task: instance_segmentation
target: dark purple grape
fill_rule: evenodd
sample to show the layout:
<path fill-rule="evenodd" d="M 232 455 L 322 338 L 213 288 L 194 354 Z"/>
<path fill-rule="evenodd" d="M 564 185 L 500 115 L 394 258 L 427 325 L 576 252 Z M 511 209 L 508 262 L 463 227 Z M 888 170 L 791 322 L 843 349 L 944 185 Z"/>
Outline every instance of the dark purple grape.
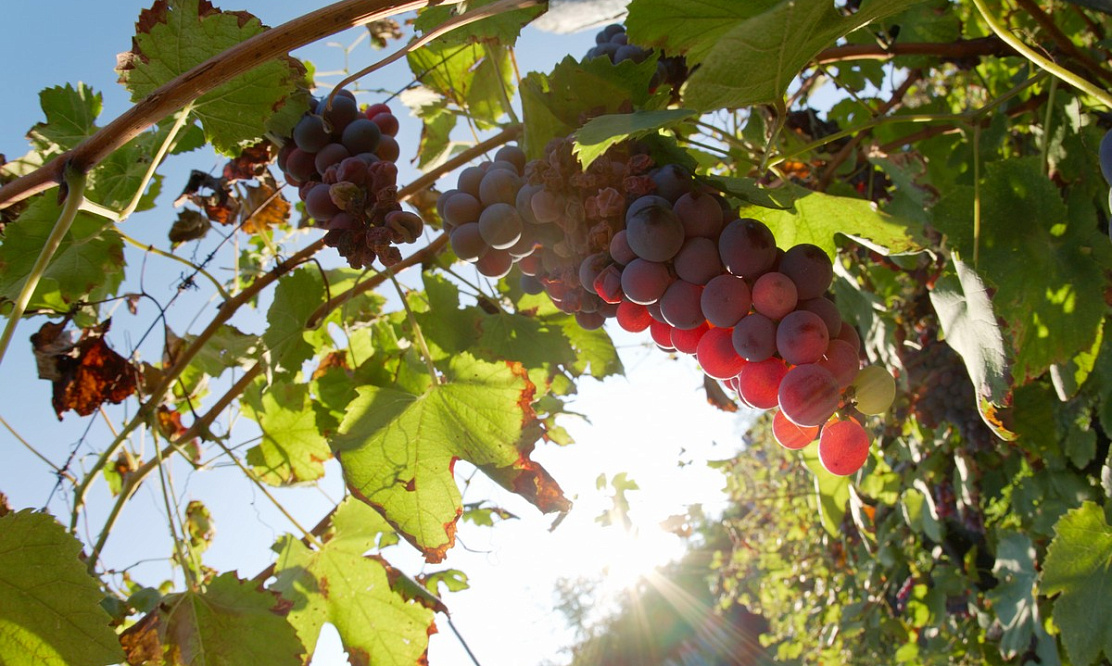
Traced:
<path fill-rule="evenodd" d="M 378 147 L 375 153 L 382 161 L 391 162 L 396 162 L 400 156 L 400 146 L 394 138 L 384 134 L 380 139 Z"/>
<path fill-rule="evenodd" d="M 820 316 L 812 312 L 797 310 L 786 315 L 779 323 L 776 330 L 776 348 L 780 356 L 789 364 L 798 365 L 820 362 L 829 344 L 829 335 L 825 324 Z"/>
<path fill-rule="evenodd" d="M 715 326 L 728 328 L 734 326 L 744 317 L 748 314 L 752 304 L 750 289 L 747 283 L 741 278 L 726 273 L 713 278 L 707 284 L 701 295 L 701 307 L 708 321 Z"/>
<path fill-rule="evenodd" d="M 770 319 L 758 313 L 752 313 L 742 318 L 733 329 L 732 340 L 735 350 L 743 358 L 751 362 L 760 362 L 772 357 L 776 351 L 777 325 Z"/>
<path fill-rule="evenodd" d="M 609 245 L 609 252 L 614 261 L 624 266 L 638 257 L 629 246 L 626 232 L 623 228 L 613 236 Z"/>
<path fill-rule="evenodd" d="M 672 203 L 676 202 L 681 196 L 692 191 L 693 180 L 689 172 L 681 166 L 673 164 L 669 164 L 652 171 L 649 175 L 656 186 L 656 195 L 663 197 Z"/>
<path fill-rule="evenodd" d="M 522 233 L 518 241 L 513 245 L 506 249 L 517 261 L 532 254 L 537 246 L 535 235 L 527 225 L 523 225 Z"/>
<path fill-rule="evenodd" d="M 651 317 L 654 321 L 658 321 L 666 324 L 666 322 L 661 312 L 660 306 L 658 302 L 655 302 L 645 306 Z"/>
<path fill-rule="evenodd" d="M 613 56 L 613 62 L 616 64 L 628 60 L 638 63 L 642 62 L 649 57 L 649 52 L 642 48 L 635 45 L 626 44 L 619 45 Z"/>
<path fill-rule="evenodd" d="M 293 139 L 298 148 L 309 153 L 315 153 L 332 141 L 330 135 L 324 128 L 322 118 L 316 115 L 306 114 L 298 122 L 293 131 Z"/>
<path fill-rule="evenodd" d="M 287 170 L 286 165 L 289 156 L 297 147 L 293 141 L 286 141 L 279 150 L 276 160 L 279 169 L 284 172 Z"/>
<path fill-rule="evenodd" d="M 835 304 L 827 298 L 823 297 L 819 297 L 799 301 L 797 305 L 797 310 L 804 310 L 813 312 L 822 318 L 827 327 L 828 333 L 832 339 L 837 337 L 840 332 L 842 324 L 841 315 Z"/>
<path fill-rule="evenodd" d="M 329 126 L 333 135 L 341 135 L 343 131 L 351 122 L 362 117 L 355 100 L 342 94 L 338 93 L 331 101 L 331 108 L 326 110 L 327 102 L 327 97 L 322 99 L 317 106 L 317 113 L 321 115 Z"/>
<path fill-rule="evenodd" d="M 684 225 L 685 233 L 688 238 L 701 237 L 717 239 L 723 228 L 723 213 L 718 198 L 706 193 L 695 192 L 683 194 L 673 205 L 673 209 Z"/>
<path fill-rule="evenodd" d="M 689 237 L 683 244 L 673 260 L 674 269 L 681 279 L 700 285 L 705 285 L 713 278 L 722 274 L 723 270 L 720 260 L 717 244 L 709 238 L 701 237 Z"/>
<path fill-rule="evenodd" d="M 608 253 L 600 252 L 591 255 L 587 257 L 580 263 L 578 271 L 578 277 L 582 287 L 590 292 L 595 290 L 594 283 L 596 278 L 610 263 L 610 258 Z"/>
<path fill-rule="evenodd" d="M 523 221 L 531 225 L 537 225 L 539 222 L 534 213 L 531 202 L 534 194 L 544 188 L 540 185 L 533 185 L 525 184 L 520 189 L 517 194 L 515 201 L 515 206 Z"/>
<path fill-rule="evenodd" d="M 626 224 L 626 239 L 630 247 L 637 256 L 648 261 L 661 262 L 667 261 L 676 255 L 684 241 L 684 232 L 682 223 L 669 206 L 654 202 L 646 205 L 630 208 L 631 215 L 627 213 Z"/>
<path fill-rule="evenodd" d="M 515 145 L 506 145 L 499 149 L 495 154 L 495 161 L 505 161 L 514 165 L 519 175 L 524 173 L 527 161 L 527 157 L 524 151 L 519 147 Z"/>
<path fill-rule="evenodd" d="M 493 279 L 499 279 L 507 275 L 510 271 L 513 265 L 513 258 L 506 250 L 492 249 L 478 259 L 475 263 L 476 268 L 480 274 Z"/>
<path fill-rule="evenodd" d="M 343 131 L 341 141 L 351 154 L 370 153 L 375 153 L 380 144 L 381 132 L 378 126 L 373 122 L 365 118 L 359 118 L 349 124 Z"/>
<path fill-rule="evenodd" d="M 459 226 L 471 222 L 477 222 L 483 209 L 481 203 L 471 195 L 465 192 L 455 190 L 453 195 L 443 203 L 443 218 L 453 226 Z"/>
<path fill-rule="evenodd" d="M 371 121 L 379 127 L 382 135 L 396 137 L 399 130 L 399 122 L 396 116 L 389 112 L 382 112 L 374 116 Z"/>
<path fill-rule="evenodd" d="M 327 229 L 331 231 L 340 231 L 357 229 L 359 224 L 355 218 L 346 212 L 340 212 L 332 216 L 326 225 Z"/>
<path fill-rule="evenodd" d="M 490 168 L 480 182 L 480 200 L 484 206 L 491 206 L 497 203 L 516 206 L 517 194 L 523 183 L 522 179 L 517 175 L 515 171 L 497 168 Z"/>
<path fill-rule="evenodd" d="M 366 183 L 367 171 L 368 165 L 358 157 L 348 157 L 340 162 L 337 171 L 337 181 L 349 182 L 362 187 Z"/>
<path fill-rule="evenodd" d="M 478 222 L 471 222 L 457 227 L 451 231 L 449 241 L 453 251 L 459 258 L 465 261 L 474 262 L 489 252 L 490 248 L 481 236 Z"/>
<path fill-rule="evenodd" d="M 295 148 L 290 154 L 287 160 L 287 173 L 299 182 L 304 183 L 315 180 L 319 180 L 319 175 L 315 167 L 315 153 L 307 152 L 299 148 Z"/>
<path fill-rule="evenodd" d="M 522 222 L 514 206 L 506 203 L 494 203 L 483 210 L 479 218 L 479 225 L 480 233 L 484 241 L 493 248 L 499 250 L 505 250 L 512 246 L 520 239 L 522 231 Z"/>
<path fill-rule="evenodd" d="M 349 157 L 351 153 L 342 144 L 334 143 L 330 143 L 320 150 L 316 155 L 314 161 L 314 165 L 317 171 L 323 174 L 330 166 L 338 164 Z"/>
<path fill-rule="evenodd" d="M 457 181 L 457 189 L 469 193 L 478 200 L 480 200 L 480 185 L 488 169 L 477 166 L 470 166 L 462 170 L 459 175 Z"/>
<path fill-rule="evenodd" d="M 605 322 L 605 317 L 601 314 L 597 312 L 590 312 L 580 311 L 575 313 L 575 318 L 578 325 L 585 330 L 595 330 L 602 327 Z"/>
<path fill-rule="evenodd" d="M 522 273 L 519 279 L 519 286 L 523 292 L 533 295 L 544 293 L 544 285 L 535 276 Z"/>
<path fill-rule="evenodd" d="M 753 280 L 771 269 L 777 259 L 777 250 L 774 236 L 767 226 L 755 219 L 745 218 L 732 221 L 726 225 L 719 238 L 720 257 L 723 264 L 730 273 Z"/>
<path fill-rule="evenodd" d="M 308 193 L 305 200 L 306 210 L 311 217 L 321 222 L 326 222 L 341 211 L 335 204 L 332 199 L 329 192 L 331 186 L 324 184 L 316 184 Z"/>
<path fill-rule="evenodd" d="M 820 248 L 811 244 L 798 244 L 787 250 L 780 262 L 778 270 L 789 277 L 796 284 L 799 300 L 815 298 L 823 295 L 830 286 L 833 278 L 833 267 L 830 257 Z"/>
<path fill-rule="evenodd" d="M 688 330 L 696 328 L 707 321 L 701 312 L 700 301 L 702 287 L 683 280 L 675 280 L 667 289 L 659 301 L 662 314 L 667 322 L 676 329 Z"/>
<path fill-rule="evenodd" d="M 621 274 L 621 285 L 627 299 L 645 305 L 656 302 L 663 294 L 673 279 L 669 273 L 666 264 L 653 262 L 638 258 L 626 265 Z"/>

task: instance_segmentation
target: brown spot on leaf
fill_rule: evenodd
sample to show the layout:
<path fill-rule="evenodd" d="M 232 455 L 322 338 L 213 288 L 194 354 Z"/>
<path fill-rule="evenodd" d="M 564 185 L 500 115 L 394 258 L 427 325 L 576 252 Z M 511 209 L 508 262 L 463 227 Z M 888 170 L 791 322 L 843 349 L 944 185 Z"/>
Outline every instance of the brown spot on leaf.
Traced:
<path fill-rule="evenodd" d="M 6 496 L 3 492 L 0 492 L 0 519 L 13 511 L 8 500 Z"/>
<path fill-rule="evenodd" d="M 123 632 L 120 637 L 120 642 L 126 656 L 128 664 L 162 663 L 163 655 L 162 643 L 159 636 L 160 622 L 159 614 L 157 608 Z"/>
<path fill-rule="evenodd" d="M 350 666 L 369 666 L 370 662 L 370 654 L 365 650 L 361 648 L 352 646 L 352 647 L 345 646 L 348 650 Z"/>
<path fill-rule="evenodd" d="M 322 575 L 318 579 L 318 585 L 322 598 L 328 600 L 330 593 L 330 585 L 329 581 L 327 577 Z"/>
<path fill-rule="evenodd" d="M 409 480 L 409 481 L 405 483 L 405 488 L 407 492 L 416 492 L 416 482 L 415 478 L 414 478 Z"/>
<path fill-rule="evenodd" d="M 117 405 L 136 391 L 138 374 L 127 360 L 108 347 L 103 337 L 110 327 L 110 319 L 97 326 L 84 329 L 80 340 L 75 344 L 71 342 L 72 338 L 64 332 L 65 324 L 46 323 L 31 339 L 40 377 L 53 382 L 53 406 L 60 421 L 63 411 L 74 410 L 81 416 L 88 416 L 106 401 Z"/>
<path fill-rule="evenodd" d="M 522 455 L 514 465 L 500 468 L 482 466 L 484 473 L 504 487 L 528 500 L 544 513 L 565 512 L 571 509 L 571 502 L 566 498 L 557 482 L 537 463 Z"/>
<path fill-rule="evenodd" d="M 455 533 L 455 523 L 462 513 L 462 509 L 457 509 L 455 520 L 445 525 L 448 541 L 440 546 L 431 549 L 421 546 L 414 537 L 392 520 L 385 510 L 383 506 L 372 501 L 356 488 L 348 483 L 348 488 L 353 496 L 378 511 L 392 528 L 412 545 L 423 553 L 426 562 L 434 564 L 443 561 L 447 551 L 454 545 Z M 342 463 L 342 453 L 336 452 L 336 459 Z"/>

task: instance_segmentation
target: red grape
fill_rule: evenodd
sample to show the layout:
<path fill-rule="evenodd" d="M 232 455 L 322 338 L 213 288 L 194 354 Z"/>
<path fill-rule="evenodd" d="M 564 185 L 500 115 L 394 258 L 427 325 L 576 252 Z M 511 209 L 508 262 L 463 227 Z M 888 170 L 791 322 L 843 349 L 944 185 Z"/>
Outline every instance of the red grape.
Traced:
<path fill-rule="evenodd" d="M 819 459 L 826 471 L 839 476 L 848 476 L 859 470 L 868 459 L 870 448 L 869 436 L 864 429 L 857 421 L 850 419 L 842 421 L 834 421 L 826 424 L 821 431 L 818 448 Z"/>
<path fill-rule="evenodd" d="M 773 419 L 773 434 L 778 443 L 789 449 L 796 450 L 804 448 L 818 437 L 820 428 L 816 426 L 800 426 L 787 419 L 781 411 L 777 411 Z"/>
<path fill-rule="evenodd" d="M 722 328 L 712 328 L 703 335 L 698 344 L 696 352 L 697 359 L 705 374 L 715 379 L 726 379 L 736 376 L 746 364 L 745 360 L 738 356 L 733 347 L 731 336 L 733 330 Z"/>
<path fill-rule="evenodd" d="M 779 386 L 789 369 L 782 359 L 774 357 L 758 362 L 752 362 L 745 365 L 740 372 L 738 379 L 739 394 L 746 403 L 758 409 L 769 409 L 777 406 Z"/>
<path fill-rule="evenodd" d="M 830 371 L 816 364 L 807 364 L 794 367 L 784 377 L 778 390 L 778 403 L 785 416 L 797 424 L 805 426 L 819 426 L 832 416 L 839 404 L 840 392 L 836 379 Z"/>

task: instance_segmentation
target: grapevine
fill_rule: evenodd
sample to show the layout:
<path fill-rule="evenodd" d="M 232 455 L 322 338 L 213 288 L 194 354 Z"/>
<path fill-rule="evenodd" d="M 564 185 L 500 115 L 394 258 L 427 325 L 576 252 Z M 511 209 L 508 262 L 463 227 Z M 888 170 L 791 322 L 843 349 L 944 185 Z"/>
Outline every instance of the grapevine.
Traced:
<path fill-rule="evenodd" d="M 23 154 L 0 155 L 0 358 L 11 380 L 1 432 L 20 445 L 0 479 L 0 663 L 91 663 L 305 663 L 330 656 L 318 642 L 329 623 L 352 663 L 484 663 L 492 625 L 509 641 L 531 612 L 517 598 L 462 613 L 488 581 L 460 564 L 507 520 L 550 514 L 554 539 L 609 485 L 612 504 L 595 526 L 629 538 L 630 555 L 596 552 L 605 581 L 561 584 L 559 605 L 576 636 L 570 663 L 1104 663 L 1112 654 L 1107 611 L 1112 407 L 1112 224 L 1112 124 L 1107 9 L 1094 2 L 1018 0 L 1018 12 L 973 0 L 730 3 L 632 0 L 619 17 L 530 0 L 342 0 L 269 28 L 260 17 L 197 0 L 149 0 L 115 61 L 121 101 L 85 82 L 44 88 Z M 684 473 L 712 415 L 737 420 L 707 465 L 723 475 L 725 493 L 680 506 L 681 483 L 602 468 L 594 491 L 555 471 L 573 438 L 599 462 L 621 447 L 626 464 Z M 591 424 L 593 382 L 639 372 L 682 368 L 706 411 L 622 406 L 622 431 L 603 449 Z M 638 541 L 659 526 L 684 543 L 688 553 L 609 598 L 621 569 L 657 548 Z M 511 650 L 519 663 L 553 656 L 557 638 L 537 635 Z M 555 546 L 532 549 L 534 584 L 544 585 Z M 650 430 L 662 418 L 683 421 L 679 445 Z M 646 495 L 660 498 L 671 515 L 646 519 Z M 127 99 L 134 105 L 112 120 L 100 114 Z"/>

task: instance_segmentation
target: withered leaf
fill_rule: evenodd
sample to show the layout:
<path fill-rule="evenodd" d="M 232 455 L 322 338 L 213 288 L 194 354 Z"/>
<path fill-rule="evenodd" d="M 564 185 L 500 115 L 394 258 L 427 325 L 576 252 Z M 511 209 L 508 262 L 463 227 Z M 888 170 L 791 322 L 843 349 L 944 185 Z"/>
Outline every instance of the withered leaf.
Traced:
<path fill-rule="evenodd" d="M 175 246 L 186 242 L 203 238 L 211 228 L 211 224 L 209 220 L 198 212 L 191 209 L 183 209 L 179 214 L 178 218 L 172 225 L 168 235 L 171 242 Z"/>
<path fill-rule="evenodd" d="M 267 167 L 272 160 L 271 153 L 272 144 L 265 140 L 243 150 L 238 157 L 225 164 L 223 171 L 223 181 L 229 184 L 238 180 L 264 179 L 268 171 Z"/>
<path fill-rule="evenodd" d="M 739 408 L 735 401 L 731 400 L 725 391 L 717 381 L 705 375 L 703 381 L 708 403 L 721 410 L 730 413 L 737 412 Z"/>
<path fill-rule="evenodd" d="M 40 377 L 54 382 L 52 403 L 60 421 L 64 411 L 72 410 L 83 416 L 88 416 L 106 401 L 117 405 L 136 391 L 138 374 L 131 364 L 108 346 L 103 337 L 110 327 L 110 319 L 97 326 L 84 329 L 80 340 L 75 344 L 69 343 L 63 325 L 47 322 L 31 339 Z"/>
<path fill-rule="evenodd" d="M 240 219 L 243 231 L 250 233 L 260 233 L 271 227 L 286 223 L 290 216 L 291 205 L 273 185 L 268 184 L 261 180 L 258 187 L 248 185 L 244 186 L 245 193 L 240 210 Z"/>

